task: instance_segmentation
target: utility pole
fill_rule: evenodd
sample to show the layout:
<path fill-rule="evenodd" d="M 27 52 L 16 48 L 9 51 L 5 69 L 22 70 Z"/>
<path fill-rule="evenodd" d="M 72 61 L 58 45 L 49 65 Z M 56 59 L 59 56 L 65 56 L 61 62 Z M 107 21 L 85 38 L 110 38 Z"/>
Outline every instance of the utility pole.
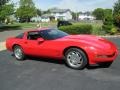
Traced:
<path fill-rule="evenodd" d="M 78 21 L 78 12 L 76 8 L 76 21 Z"/>

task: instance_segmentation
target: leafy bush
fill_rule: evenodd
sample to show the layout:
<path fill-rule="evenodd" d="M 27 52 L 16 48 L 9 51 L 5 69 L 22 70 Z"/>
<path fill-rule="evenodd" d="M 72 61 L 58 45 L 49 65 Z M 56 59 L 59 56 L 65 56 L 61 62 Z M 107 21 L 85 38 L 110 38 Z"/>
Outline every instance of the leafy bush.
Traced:
<path fill-rule="evenodd" d="M 111 25 L 103 25 L 102 27 L 103 31 L 107 32 L 105 33 L 110 33 L 110 30 L 114 27 Z"/>
<path fill-rule="evenodd" d="M 86 24 L 82 24 L 78 25 L 77 23 L 77 25 L 63 26 L 59 27 L 59 29 L 66 32 L 70 34 L 91 34 L 92 32 L 92 27 L 93 29 L 92 25 Z"/>
<path fill-rule="evenodd" d="M 95 35 L 103 35 L 102 30 L 102 26 L 101 28 L 102 24 L 101 25 L 99 24 L 94 24 L 93 27 L 92 34 Z"/>
<path fill-rule="evenodd" d="M 114 20 L 114 25 L 118 27 L 119 29 L 120 27 L 120 15 L 116 15 L 115 17 L 114 15 L 114 19 L 113 22 Z"/>
<path fill-rule="evenodd" d="M 111 29 L 110 34 L 113 35 L 117 33 L 118 29 L 119 28 L 115 28 L 115 27 Z"/>
<path fill-rule="evenodd" d="M 106 16 L 103 22 L 103 24 L 102 28 L 106 33 L 110 33 L 110 31 L 113 27 L 113 20 L 112 16 Z"/>

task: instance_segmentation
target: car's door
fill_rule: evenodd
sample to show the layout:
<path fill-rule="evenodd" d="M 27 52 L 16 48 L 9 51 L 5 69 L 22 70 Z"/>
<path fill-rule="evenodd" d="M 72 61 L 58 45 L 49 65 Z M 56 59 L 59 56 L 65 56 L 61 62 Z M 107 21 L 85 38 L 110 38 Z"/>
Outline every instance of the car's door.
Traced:
<path fill-rule="evenodd" d="M 44 56 L 49 57 L 59 57 L 60 51 L 60 49 L 58 48 L 60 44 L 57 43 L 60 43 L 56 40 L 45 40 L 44 42 L 38 43 L 38 52 L 36 53 L 40 53 L 38 54 Z"/>
<path fill-rule="evenodd" d="M 60 45 L 56 42 L 58 41 L 52 40 L 46 40 L 42 42 L 40 42 L 36 40 L 27 40 L 26 43 L 26 48 L 27 54 L 36 56 L 40 56 L 53 57 L 59 57 L 59 53 L 60 54 L 58 47 Z"/>
<path fill-rule="evenodd" d="M 39 39 L 29 39 L 29 37 L 25 40 L 25 44 L 24 47 L 25 45 L 25 50 L 28 55 L 39 56 L 54 57 L 58 57 L 59 55 L 59 50 L 55 47 L 58 47 L 59 44 L 58 43 L 56 40 L 47 40 L 39 41 Z"/>

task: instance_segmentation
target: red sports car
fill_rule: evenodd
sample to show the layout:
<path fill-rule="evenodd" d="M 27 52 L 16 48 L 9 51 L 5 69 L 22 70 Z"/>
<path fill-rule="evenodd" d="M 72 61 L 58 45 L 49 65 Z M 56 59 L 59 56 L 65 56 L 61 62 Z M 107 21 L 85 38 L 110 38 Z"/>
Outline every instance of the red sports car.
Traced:
<path fill-rule="evenodd" d="M 39 29 L 22 33 L 19 35 L 15 37 L 8 38 L 6 41 L 6 45 L 7 49 L 13 52 L 17 60 L 24 60 L 27 55 L 39 57 L 56 58 L 56 59 L 65 60 L 66 64 L 70 67 L 74 69 L 82 69 L 87 65 L 91 65 L 105 63 L 112 63 L 116 58 L 118 54 L 118 51 L 115 45 L 111 42 L 107 40 L 100 37 L 95 36 L 91 35 L 70 35 L 62 31 L 54 29 L 50 29 L 44 28 L 43 29 Z"/>

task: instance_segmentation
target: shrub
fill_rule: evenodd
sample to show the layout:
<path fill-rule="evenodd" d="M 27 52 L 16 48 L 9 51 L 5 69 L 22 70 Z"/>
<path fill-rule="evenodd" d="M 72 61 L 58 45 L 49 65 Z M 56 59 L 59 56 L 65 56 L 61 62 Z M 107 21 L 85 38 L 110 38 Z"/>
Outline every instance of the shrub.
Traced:
<path fill-rule="evenodd" d="M 105 35 L 106 33 L 104 30 L 103 31 L 101 26 L 94 26 L 93 31 L 92 29 L 92 34 L 95 35 Z"/>
<path fill-rule="evenodd" d="M 112 16 L 108 16 L 104 19 L 102 28 L 106 33 L 110 33 L 110 31 L 113 27 L 113 21 Z"/>
<path fill-rule="evenodd" d="M 110 34 L 113 35 L 117 33 L 118 29 L 119 28 L 115 28 L 115 27 L 111 29 Z"/>
<path fill-rule="evenodd" d="M 118 27 L 119 29 L 120 27 L 120 15 L 116 15 L 115 17 L 114 15 L 114 19 L 113 22 L 114 20 L 114 25 Z"/>
<path fill-rule="evenodd" d="M 105 33 L 110 33 L 110 30 L 114 27 L 111 25 L 103 25 L 102 27 L 103 31 L 107 32 Z"/>
<path fill-rule="evenodd" d="M 91 34 L 92 32 L 92 27 L 93 29 L 92 25 L 86 24 L 81 24 L 79 25 L 78 23 L 77 25 L 63 26 L 59 27 L 59 29 L 66 32 L 70 34 Z"/>

